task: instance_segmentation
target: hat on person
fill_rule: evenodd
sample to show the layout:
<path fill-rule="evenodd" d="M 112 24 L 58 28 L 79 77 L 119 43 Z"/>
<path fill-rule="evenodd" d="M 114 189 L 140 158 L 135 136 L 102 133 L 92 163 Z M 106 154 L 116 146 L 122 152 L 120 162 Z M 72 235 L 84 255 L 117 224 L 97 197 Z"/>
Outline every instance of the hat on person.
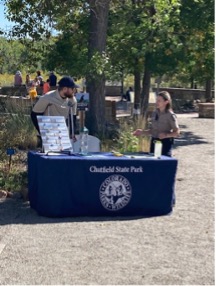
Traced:
<path fill-rule="evenodd" d="M 80 86 L 75 83 L 73 79 L 74 78 L 68 77 L 70 76 L 66 76 L 62 78 L 61 78 L 58 83 L 59 87 L 64 87 L 75 88 L 79 88 Z"/>

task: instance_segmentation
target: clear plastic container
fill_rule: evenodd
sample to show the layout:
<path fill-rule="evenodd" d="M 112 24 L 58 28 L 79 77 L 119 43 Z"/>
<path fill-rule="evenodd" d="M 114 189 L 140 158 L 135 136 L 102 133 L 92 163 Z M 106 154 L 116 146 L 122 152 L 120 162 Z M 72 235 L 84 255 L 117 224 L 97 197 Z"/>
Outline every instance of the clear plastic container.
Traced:
<path fill-rule="evenodd" d="M 162 145 L 161 141 L 155 141 L 154 150 L 154 157 L 159 158 L 161 157 L 162 151 Z"/>
<path fill-rule="evenodd" d="M 80 153 L 84 155 L 88 154 L 88 130 L 85 126 L 82 131 L 80 133 Z"/>

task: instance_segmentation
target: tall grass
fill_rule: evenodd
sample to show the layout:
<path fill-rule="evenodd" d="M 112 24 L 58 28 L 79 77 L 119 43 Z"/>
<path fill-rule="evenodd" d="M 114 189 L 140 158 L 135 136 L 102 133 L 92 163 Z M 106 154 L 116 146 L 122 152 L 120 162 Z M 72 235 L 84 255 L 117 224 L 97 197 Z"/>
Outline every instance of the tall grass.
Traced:
<path fill-rule="evenodd" d="M 103 139 L 101 143 L 101 150 L 104 151 L 115 151 L 123 153 L 130 152 L 149 152 L 149 147 L 150 141 L 149 137 L 135 137 L 132 132 L 138 128 L 142 128 L 143 129 L 148 128 L 148 121 L 141 118 L 141 117 L 137 119 L 130 119 L 132 118 L 126 119 L 120 119 L 119 121 L 118 132 L 115 132 L 116 136 L 111 140 L 112 139 Z"/>
<path fill-rule="evenodd" d="M 32 148 L 36 148 L 37 142 L 36 132 L 29 115 L 26 115 L 23 107 L 14 106 L 7 104 L 6 113 L 0 115 L 0 121 L 0 159 L 4 159 L 6 152 L 7 148 L 12 148 L 22 150 L 27 150 Z"/>
<path fill-rule="evenodd" d="M 14 75 L 8 74 L 0 74 L 0 86 L 13 86 L 14 84 Z"/>
<path fill-rule="evenodd" d="M 5 112 L 0 114 L 0 180 L 0 189 L 3 189 L 7 191 L 21 191 L 27 188 L 27 166 L 26 162 L 27 158 L 27 151 L 30 149 L 36 149 L 37 143 L 37 138 L 35 129 L 32 123 L 29 115 L 26 115 L 22 107 L 7 105 Z M 7 154 L 7 149 L 11 148 L 15 150 L 15 154 L 11 156 Z"/>

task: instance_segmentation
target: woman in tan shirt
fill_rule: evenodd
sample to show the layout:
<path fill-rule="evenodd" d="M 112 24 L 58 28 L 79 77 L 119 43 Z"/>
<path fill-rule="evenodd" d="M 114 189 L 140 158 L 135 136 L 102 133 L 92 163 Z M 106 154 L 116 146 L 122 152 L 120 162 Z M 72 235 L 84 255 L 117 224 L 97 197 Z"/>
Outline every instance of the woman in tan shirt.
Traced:
<path fill-rule="evenodd" d="M 176 138 L 180 133 L 180 131 L 176 116 L 172 110 L 172 103 L 171 98 L 169 93 L 165 91 L 162 91 L 158 93 L 156 100 L 156 109 L 153 113 L 152 118 L 152 123 L 151 128 L 147 130 L 138 129 L 132 134 L 135 136 L 151 136 L 150 153 L 154 153 L 154 142 L 158 140 L 162 142 L 162 155 L 171 156 L 172 147 L 175 136 Z"/>

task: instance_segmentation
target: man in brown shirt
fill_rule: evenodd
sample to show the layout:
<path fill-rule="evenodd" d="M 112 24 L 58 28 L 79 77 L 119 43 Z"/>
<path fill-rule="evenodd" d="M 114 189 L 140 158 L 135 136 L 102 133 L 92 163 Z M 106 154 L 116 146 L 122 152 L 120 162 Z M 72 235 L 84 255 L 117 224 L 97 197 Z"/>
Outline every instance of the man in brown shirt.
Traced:
<path fill-rule="evenodd" d="M 31 113 L 31 118 L 34 125 L 38 132 L 40 133 L 38 124 L 37 119 L 37 115 L 56 116 L 64 116 L 67 121 L 68 119 L 70 107 L 71 105 L 72 107 L 73 113 L 75 116 L 76 112 L 77 103 L 74 95 L 76 91 L 76 88 L 80 87 L 78 86 L 80 85 L 75 84 L 74 80 L 70 77 L 66 76 L 67 77 L 63 77 L 58 83 L 58 87 L 57 90 L 51 91 L 40 97 L 39 99 L 33 108 L 32 112 Z"/>

